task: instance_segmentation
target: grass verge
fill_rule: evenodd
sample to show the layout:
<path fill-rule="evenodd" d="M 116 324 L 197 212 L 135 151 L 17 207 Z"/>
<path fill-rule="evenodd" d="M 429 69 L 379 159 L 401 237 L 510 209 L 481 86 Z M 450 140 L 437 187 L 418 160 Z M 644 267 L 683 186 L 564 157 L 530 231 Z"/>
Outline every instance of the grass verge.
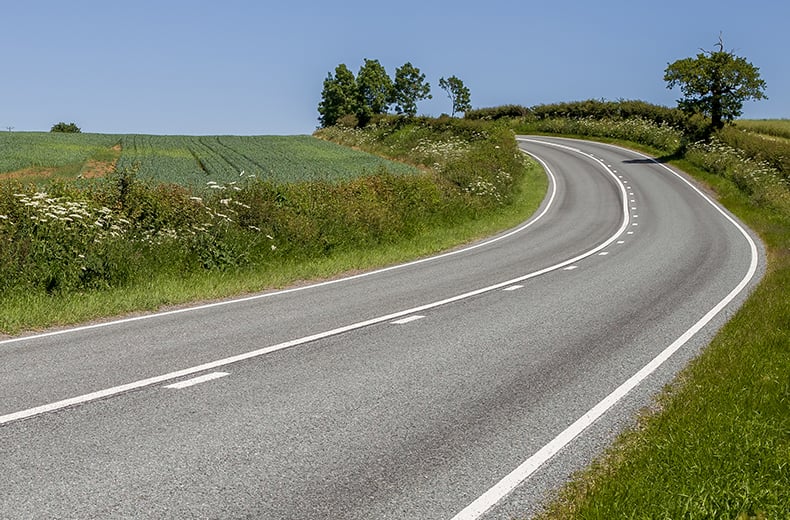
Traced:
<path fill-rule="evenodd" d="M 292 285 L 390 265 L 437 253 L 518 225 L 534 213 L 545 196 L 548 182 L 540 166 L 529 160 L 513 203 L 503 207 L 485 218 L 470 220 L 442 227 L 432 227 L 411 238 L 393 244 L 339 251 L 328 256 L 310 260 L 277 262 L 236 270 L 191 272 L 178 277 L 168 274 L 152 278 L 144 284 L 98 291 L 88 291 L 81 293 L 47 294 L 38 292 L 15 294 L 0 300 L 0 332 L 10 334 L 115 317 L 132 313 L 149 312 L 196 302 L 223 299 Z"/>
<path fill-rule="evenodd" d="M 622 434 L 616 443 L 589 468 L 576 475 L 537 519 L 694 519 L 701 518 L 768 519 L 790 519 L 790 297 L 790 213 L 758 204 L 729 180 L 704 172 L 686 160 L 672 160 L 673 165 L 695 177 L 715 192 L 719 201 L 762 237 L 768 252 L 768 272 L 750 297 L 703 353 L 658 397 L 657 405 L 638 418 L 637 427 Z M 655 150 L 628 143 L 616 143 L 655 154 Z"/>

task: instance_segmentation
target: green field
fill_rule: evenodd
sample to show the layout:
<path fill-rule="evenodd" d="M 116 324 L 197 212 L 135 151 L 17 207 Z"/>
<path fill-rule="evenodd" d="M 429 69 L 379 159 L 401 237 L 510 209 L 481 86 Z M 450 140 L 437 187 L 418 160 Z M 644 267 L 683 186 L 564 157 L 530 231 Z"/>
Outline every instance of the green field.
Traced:
<path fill-rule="evenodd" d="M 416 168 L 307 136 L 171 136 L 92 134 L 65 134 L 34 132 L 0 133 L 0 176 L 36 181 L 51 177 L 99 176 L 115 165 L 119 169 L 136 169 L 139 178 L 200 188 L 210 181 L 225 184 L 253 176 L 276 183 L 303 181 L 324 181 L 334 183 L 385 170 L 397 174 L 415 173 Z M 98 167 L 96 163 L 105 163 L 105 168 Z"/>
<path fill-rule="evenodd" d="M 790 119 L 774 119 L 770 120 L 737 120 L 735 123 L 737 128 L 752 132 L 781 138 L 790 139 Z"/>

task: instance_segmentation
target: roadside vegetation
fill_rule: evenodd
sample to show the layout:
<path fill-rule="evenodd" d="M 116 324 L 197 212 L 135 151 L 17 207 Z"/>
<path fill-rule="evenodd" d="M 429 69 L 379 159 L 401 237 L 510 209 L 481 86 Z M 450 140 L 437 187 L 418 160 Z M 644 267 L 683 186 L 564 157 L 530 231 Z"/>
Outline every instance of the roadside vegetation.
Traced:
<path fill-rule="evenodd" d="M 762 238 L 768 253 L 767 274 L 748 300 L 698 359 L 691 363 L 611 449 L 586 470 L 577 474 L 537 519 L 686 518 L 778 519 L 790 517 L 790 310 L 790 184 L 785 160 L 790 154 L 790 143 L 759 134 L 756 128 L 784 128 L 784 122 L 754 124 L 737 120 L 717 131 L 704 132 L 705 121 L 677 110 L 631 101 L 607 102 L 595 100 L 527 108 L 514 106 L 475 110 L 466 116 L 506 122 L 519 133 L 564 135 L 607 141 L 638 149 L 691 174 Z"/>
<path fill-rule="evenodd" d="M 286 285 L 300 279 L 333 276 L 345 271 L 379 266 L 428 254 L 517 224 L 537 209 L 547 185 L 538 167 L 518 152 L 512 131 L 504 126 L 446 118 L 438 120 L 380 116 L 364 129 L 326 129 L 308 146 L 292 148 L 294 164 L 327 161 L 327 152 L 345 151 L 349 165 L 355 157 L 372 155 L 350 149 L 350 145 L 397 159 L 389 162 L 377 157 L 374 168 L 358 170 L 354 177 L 317 179 L 299 170 L 280 177 L 263 178 L 237 172 L 231 181 L 207 180 L 201 187 L 144 177 L 133 167 L 120 167 L 101 177 L 31 182 L 13 178 L 0 180 L 0 331 L 10 333 L 210 298 L 217 298 Z M 76 152 L 66 163 L 86 161 L 111 143 L 102 136 L 60 134 Z M 163 179 L 172 179 L 167 168 L 163 166 Z M 248 158 L 263 151 L 245 151 Z M 42 158 L 41 167 L 53 164 Z M 80 146 L 80 137 L 91 145 Z"/>

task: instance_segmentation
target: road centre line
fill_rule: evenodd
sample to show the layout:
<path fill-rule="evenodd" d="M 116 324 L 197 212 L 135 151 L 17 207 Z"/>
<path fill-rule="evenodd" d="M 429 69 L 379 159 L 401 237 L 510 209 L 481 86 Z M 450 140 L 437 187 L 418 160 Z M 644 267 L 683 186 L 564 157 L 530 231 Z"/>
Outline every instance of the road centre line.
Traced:
<path fill-rule="evenodd" d="M 423 315 L 413 315 L 397 320 L 393 321 L 390 323 L 400 325 L 409 323 L 418 320 L 425 318 L 425 316 Z"/>
<path fill-rule="evenodd" d="M 622 221 L 619 229 L 605 241 L 588 251 L 553 265 L 516 278 L 427 304 L 310 335 L 203 364 L 66 399 L 0 416 L 0 425 L 127 392 L 205 371 L 212 370 L 253 358 L 338 335 L 354 330 L 393 320 L 493 291 L 569 266 L 602 250 L 616 240 L 626 230 L 629 220 L 624 187 L 610 170 L 604 166 L 602 161 L 594 159 L 613 178 L 620 189 L 622 198 L 621 215 Z M 531 154 L 545 169 L 551 181 L 552 189 L 549 202 L 538 216 L 516 230 L 487 242 L 487 244 L 524 229 L 536 222 L 546 214 L 556 195 L 556 178 L 547 164 L 540 158 Z M 224 303 L 220 302 L 191 309 L 215 307 Z M 246 301 L 260 298 L 260 295 L 232 301 Z M 36 336 L 39 337 L 52 336 L 63 331 Z M 84 330 L 103 325 L 99 325 L 69 330 Z M 132 318 L 113 323 L 134 321 L 141 318 Z M 174 314 L 185 310 L 179 310 L 159 315 Z M 434 258 L 450 255 L 447 253 Z M 357 275 L 348 279 L 362 276 Z M 478 245 L 466 249 L 472 249 Z M 419 262 L 404 265 L 412 265 Z"/>
<path fill-rule="evenodd" d="M 725 297 L 671 344 L 655 357 L 651 361 L 558 435 L 470 504 L 454 516 L 451 520 L 477 520 L 534 473 L 541 466 L 572 441 L 657 369 L 716 316 L 745 289 L 756 273 L 758 264 L 758 255 L 757 246 L 745 229 L 707 196 L 683 176 L 652 158 L 638 152 L 632 152 L 664 168 L 686 184 L 712 206 L 741 233 L 748 243 L 751 255 L 750 265 L 741 281 Z M 564 145 L 543 142 L 551 145 L 564 147 Z"/>
<path fill-rule="evenodd" d="M 172 389 L 181 389 L 193 386 L 201 383 L 206 382 L 227 376 L 230 374 L 226 372 L 215 372 L 208 374 L 183 381 L 164 386 L 165 388 Z"/>

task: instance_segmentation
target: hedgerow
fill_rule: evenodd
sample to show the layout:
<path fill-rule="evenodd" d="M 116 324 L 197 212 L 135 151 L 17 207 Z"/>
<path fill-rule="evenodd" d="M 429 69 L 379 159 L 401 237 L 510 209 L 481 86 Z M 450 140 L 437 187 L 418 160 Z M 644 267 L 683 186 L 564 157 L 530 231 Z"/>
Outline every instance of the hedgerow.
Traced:
<path fill-rule="evenodd" d="M 165 274 L 180 276 L 193 272 L 266 267 L 274 262 L 297 261 L 326 256 L 339 251 L 354 251 L 405 240 L 430 227 L 452 225 L 483 216 L 511 202 L 525 164 L 509 128 L 447 118 L 405 121 L 404 118 L 379 118 L 363 130 L 336 127 L 321 130 L 319 137 L 418 165 L 399 175 L 387 167 L 340 182 L 327 180 L 279 182 L 241 174 L 225 185 L 211 180 L 201 187 L 160 182 L 140 176 L 134 168 L 121 168 L 106 177 L 76 182 L 54 182 L 36 186 L 8 180 L 0 183 L 0 296 L 34 293 L 60 295 L 131 286 Z"/>

